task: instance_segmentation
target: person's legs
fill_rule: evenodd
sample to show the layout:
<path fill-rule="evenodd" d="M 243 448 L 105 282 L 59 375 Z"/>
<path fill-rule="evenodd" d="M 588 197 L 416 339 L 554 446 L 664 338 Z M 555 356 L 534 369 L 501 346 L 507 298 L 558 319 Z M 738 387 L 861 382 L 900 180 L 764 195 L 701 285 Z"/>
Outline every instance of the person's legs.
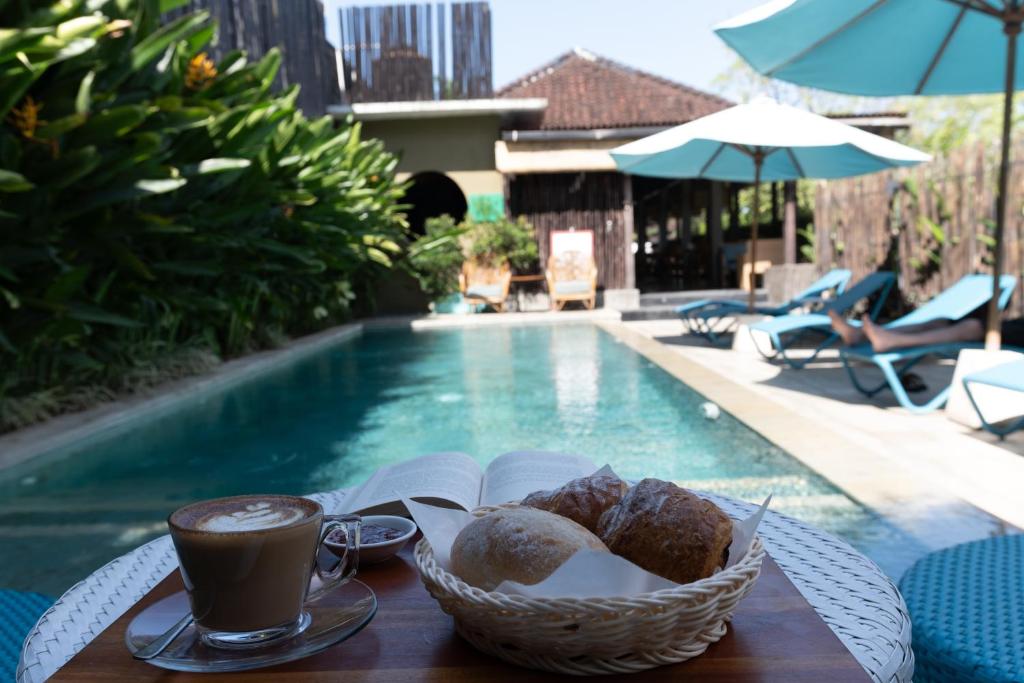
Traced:
<path fill-rule="evenodd" d="M 937 326 L 926 325 L 903 328 L 886 328 L 876 324 L 864 315 L 863 322 L 863 332 L 870 342 L 875 352 L 882 353 L 895 349 L 923 345 L 979 341 L 983 338 L 984 328 L 980 321 L 975 318 L 967 318 L 954 323 Z"/>
<path fill-rule="evenodd" d="M 850 346 L 865 342 L 867 339 L 862 329 L 849 324 L 847 320 L 835 311 L 830 309 L 826 312 L 830 319 L 832 327 L 841 337 L 845 345 Z"/>

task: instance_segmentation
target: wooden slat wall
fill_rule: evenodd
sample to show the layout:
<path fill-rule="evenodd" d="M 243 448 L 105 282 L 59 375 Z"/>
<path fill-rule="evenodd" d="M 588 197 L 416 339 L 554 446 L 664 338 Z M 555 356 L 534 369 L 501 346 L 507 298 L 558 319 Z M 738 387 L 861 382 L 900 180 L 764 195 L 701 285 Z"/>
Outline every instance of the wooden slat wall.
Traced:
<path fill-rule="evenodd" d="M 614 172 L 594 173 L 532 174 L 514 176 L 509 183 L 509 209 L 512 216 L 524 216 L 535 228 L 540 248 L 541 264 L 546 264 L 549 253 L 551 231 L 574 228 L 594 230 L 595 238 L 595 258 L 598 268 L 598 287 L 607 289 L 624 288 L 626 280 L 626 252 L 629 242 L 626 235 L 624 209 L 624 187 L 622 175 Z"/>
<path fill-rule="evenodd" d="M 298 83 L 301 87 L 297 105 L 310 117 L 323 115 L 328 105 L 340 103 L 341 99 L 334 48 L 326 40 L 323 6 L 319 0 L 190 0 L 186 6 L 165 14 L 165 21 L 199 9 L 208 9 L 218 25 L 218 36 L 208 52 L 217 61 L 233 50 L 240 49 L 247 52 L 250 60 L 257 60 L 275 46 L 282 50 L 282 66 L 274 84 L 279 88 L 285 88 Z"/>
<path fill-rule="evenodd" d="M 491 62 L 491 22 L 488 3 L 484 2 L 465 2 L 452 4 L 453 98 L 480 98 L 492 96 Z"/>
<path fill-rule="evenodd" d="M 994 228 L 997 182 L 998 146 L 967 146 L 930 163 L 914 168 L 819 184 L 816 195 L 815 218 L 818 263 L 850 268 L 858 277 L 881 267 L 896 271 L 908 307 L 933 296 L 966 274 L 991 272 L 992 255 L 990 236 Z M 1012 157 L 1023 161 L 1014 165 L 1011 176 L 1005 235 L 1005 272 L 1021 278 L 1024 263 L 1021 204 L 1024 199 L 1024 144 L 1016 143 Z M 1024 301 L 1020 283 L 1009 312 L 1014 315 L 1024 314 Z"/>
<path fill-rule="evenodd" d="M 491 97 L 492 93 L 491 26 L 489 8 L 487 2 L 455 2 L 448 4 L 434 3 L 345 7 L 339 9 L 346 95 L 350 102 L 396 101 Z M 448 70 L 448 35 L 451 39 L 451 74 Z"/>

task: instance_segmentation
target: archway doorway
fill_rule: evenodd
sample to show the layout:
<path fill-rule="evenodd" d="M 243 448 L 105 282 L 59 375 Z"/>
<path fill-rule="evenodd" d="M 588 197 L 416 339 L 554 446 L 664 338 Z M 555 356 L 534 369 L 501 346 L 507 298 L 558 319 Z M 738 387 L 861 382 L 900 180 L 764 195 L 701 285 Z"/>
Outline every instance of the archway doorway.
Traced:
<path fill-rule="evenodd" d="M 425 233 L 425 223 L 426 219 L 447 214 L 451 216 L 457 221 L 461 221 L 467 212 L 468 206 L 466 198 L 459 186 L 450 178 L 442 173 L 430 171 L 415 174 L 410 179 L 412 183 L 402 202 L 411 205 L 407 215 L 411 231 L 415 234 L 421 235 Z"/>

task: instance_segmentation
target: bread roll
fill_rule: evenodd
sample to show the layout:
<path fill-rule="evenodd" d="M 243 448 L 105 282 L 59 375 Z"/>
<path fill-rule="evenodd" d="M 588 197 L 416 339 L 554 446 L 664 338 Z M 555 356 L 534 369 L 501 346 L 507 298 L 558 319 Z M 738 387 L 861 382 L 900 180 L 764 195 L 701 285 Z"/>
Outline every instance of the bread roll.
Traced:
<path fill-rule="evenodd" d="M 538 491 L 530 494 L 521 502 L 524 505 L 544 510 L 569 518 L 592 532 L 596 533 L 598 521 L 602 514 L 621 499 L 629 488 L 627 483 L 615 476 L 599 475 L 572 480 L 560 488 L 547 491 Z"/>
<path fill-rule="evenodd" d="M 716 569 L 724 566 L 732 536 L 732 521 L 714 504 L 670 483 L 654 479 L 644 479 L 631 489 L 618 504 L 606 511 L 599 521 L 598 535 L 612 552 L 653 573 L 680 584 L 689 583 L 712 575 Z"/>
<path fill-rule="evenodd" d="M 454 541 L 451 552 L 451 569 L 454 574 L 470 585 L 489 591 L 505 580 L 510 580 L 526 585 L 540 583 L 579 550 L 586 549 L 608 552 L 606 546 L 593 534 L 571 520 L 549 512 L 525 507 L 498 510 L 475 520 L 461 530 Z"/>

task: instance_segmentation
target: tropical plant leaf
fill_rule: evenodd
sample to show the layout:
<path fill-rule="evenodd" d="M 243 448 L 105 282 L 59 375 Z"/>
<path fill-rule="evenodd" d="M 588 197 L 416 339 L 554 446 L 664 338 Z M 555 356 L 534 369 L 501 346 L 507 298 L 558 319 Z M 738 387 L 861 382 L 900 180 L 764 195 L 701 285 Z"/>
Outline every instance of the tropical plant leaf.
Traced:
<path fill-rule="evenodd" d="M 35 132 L 34 137 L 45 140 L 58 137 L 82 125 L 86 120 L 85 114 L 79 113 L 74 113 L 47 123 L 39 127 Z"/>
<path fill-rule="evenodd" d="M 79 266 L 70 269 L 59 275 L 47 289 L 43 298 L 51 304 L 62 304 L 66 302 L 80 290 L 89 274 L 90 266 Z"/>
<path fill-rule="evenodd" d="M 0 28 L 0 62 L 7 61 L 14 58 L 15 54 L 31 46 L 39 43 L 42 37 L 54 35 L 55 31 L 53 27 L 36 27 L 19 29 Z"/>
<path fill-rule="evenodd" d="M 223 268 L 217 262 L 162 262 L 154 265 L 154 270 L 184 275 L 206 277 L 214 277 L 223 274 Z"/>
<path fill-rule="evenodd" d="M 55 33 L 56 38 L 69 43 L 77 39 L 92 35 L 98 35 L 104 27 L 106 23 L 105 17 L 98 15 L 87 15 L 72 18 L 57 25 Z"/>
<path fill-rule="evenodd" d="M 184 171 L 185 175 L 205 175 L 245 169 L 251 167 L 251 161 L 247 159 L 229 158 L 210 158 L 189 167 Z"/>
<path fill-rule="evenodd" d="M 32 189 L 36 186 L 19 173 L 2 169 L 0 169 L 0 192 L 6 192 L 10 193 L 17 192 L 24 192 Z"/>
<path fill-rule="evenodd" d="M 162 14 L 184 6 L 188 4 L 189 0 L 159 0 L 159 12 Z"/>
<path fill-rule="evenodd" d="M 18 350 L 13 344 L 7 336 L 0 329 L 0 348 L 1 348 L 9 352 L 9 353 L 16 354 Z"/>
<path fill-rule="evenodd" d="M 42 167 L 41 172 L 47 179 L 47 184 L 57 188 L 61 188 L 69 186 L 86 176 L 98 167 L 104 161 L 94 146 L 87 146 L 70 151 Z"/>
<path fill-rule="evenodd" d="M 156 280 L 155 276 L 141 259 L 132 252 L 129 248 L 119 241 L 107 239 L 105 244 L 114 258 L 116 262 L 120 264 L 137 275 L 147 280 Z"/>
<path fill-rule="evenodd" d="M 33 70 L 26 67 L 22 64 L 17 62 L 12 64 L 0 67 L 0 82 L 3 86 L 0 90 L 0 119 L 6 118 L 12 108 L 21 101 L 32 84 L 42 74 L 43 70 Z"/>
<path fill-rule="evenodd" d="M 107 311 L 101 308 L 91 304 L 79 303 L 72 303 L 67 306 L 67 312 L 69 317 L 75 320 L 109 325 L 121 327 L 142 327 L 142 323 L 127 317 Z"/>
<path fill-rule="evenodd" d="M 0 396 L 115 381 L 120 372 L 198 342 L 224 354 L 242 353 L 285 335 L 302 334 L 348 317 L 352 299 L 388 266 L 409 262 L 402 250 L 408 241 L 400 204 L 403 186 L 395 182 L 396 159 L 379 142 L 362 139 L 359 126 L 307 119 L 297 107 L 297 87 L 278 93 L 271 90 L 282 59 L 278 49 L 250 63 L 242 52 L 229 53 L 203 83 L 185 84 L 190 61 L 215 31 L 205 13 L 161 18 L 161 12 L 185 6 L 182 0 L 23 0 L 35 10 L 20 25 L 0 27 L 0 192 L 0 283 L 0 322 L 11 344 L 0 341 Z M 39 124 L 22 130 L 5 124 L 14 106 Z"/>
<path fill-rule="evenodd" d="M 92 102 L 92 87 L 96 74 L 96 70 L 90 70 L 83 78 L 80 84 L 75 100 L 75 109 L 78 114 L 86 114 L 90 111 Z"/>
<path fill-rule="evenodd" d="M 140 180 L 133 184 L 134 196 L 141 196 L 171 192 L 187 184 L 187 180 L 183 178 L 170 178 L 167 179 Z"/>
<path fill-rule="evenodd" d="M 198 52 L 205 46 L 212 41 L 216 33 L 216 26 L 212 24 L 204 28 L 191 35 L 186 41 L 186 46 L 185 50 L 187 54 L 194 54 Z"/>
<path fill-rule="evenodd" d="M 200 29 L 209 17 L 209 12 L 202 11 L 194 14 L 184 16 L 162 27 L 144 38 L 132 48 L 130 55 L 130 70 L 136 72 L 163 54 L 167 48 L 178 41 L 186 38 Z"/>
<path fill-rule="evenodd" d="M 125 135 L 145 121 L 152 108 L 145 105 L 125 105 L 101 111 L 94 115 L 76 131 L 76 141 L 82 144 L 92 144 L 113 138 Z"/>

